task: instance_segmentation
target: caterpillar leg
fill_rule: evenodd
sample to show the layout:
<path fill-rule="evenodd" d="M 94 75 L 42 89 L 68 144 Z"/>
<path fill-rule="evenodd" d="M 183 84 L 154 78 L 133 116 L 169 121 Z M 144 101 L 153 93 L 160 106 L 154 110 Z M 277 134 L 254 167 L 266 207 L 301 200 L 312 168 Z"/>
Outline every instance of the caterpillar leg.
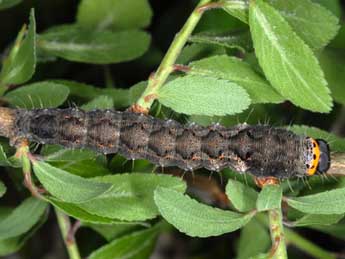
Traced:
<path fill-rule="evenodd" d="M 261 188 L 266 185 L 278 185 L 279 183 L 280 182 L 278 178 L 274 177 L 255 177 L 255 182 L 257 186 Z"/>

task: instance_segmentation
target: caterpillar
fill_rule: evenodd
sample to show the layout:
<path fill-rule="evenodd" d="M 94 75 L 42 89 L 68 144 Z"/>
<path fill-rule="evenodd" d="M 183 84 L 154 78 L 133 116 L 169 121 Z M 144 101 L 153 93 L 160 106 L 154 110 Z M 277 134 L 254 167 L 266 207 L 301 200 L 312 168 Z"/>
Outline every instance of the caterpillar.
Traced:
<path fill-rule="evenodd" d="M 15 145 L 17 140 L 24 139 L 43 144 L 58 144 L 71 148 L 89 148 L 105 154 L 118 153 L 129 159 L 146 159 L 162 167 L 175 166 L 188 171 L 204 168 L 214 171 L 219 171 L 225 168 L 230 168 L 241 173 L 248 172 L 257 177 L 274 177 L 280 179 L 295 177 L 311 176 L 317 173 L 324 173 L 330 168 L 330 151 L 326 141 L 298 135 L 284 128 L 276 128 L 266 125 L 254 125 L 240 124 L 229 128 L 216 124 L 206 127 L 195 124 L 183 125 L 173 120 L 162 120 L 149 116 L 136 113 L 111 110 L 96 110 L 87 112 L 77 108 L 57 109 L 38 109 L 28 110 L 20 109 L 0 108 L 0 136 L 9 138 L 11 145 Z"/>

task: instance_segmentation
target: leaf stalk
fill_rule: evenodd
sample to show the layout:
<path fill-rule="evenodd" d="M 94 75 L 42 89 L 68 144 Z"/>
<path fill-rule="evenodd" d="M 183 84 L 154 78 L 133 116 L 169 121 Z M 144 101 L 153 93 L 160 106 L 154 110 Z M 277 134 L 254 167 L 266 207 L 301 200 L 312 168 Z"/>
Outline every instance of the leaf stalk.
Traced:
<path fill-rule="evenodd" d="M 132 110 L 147 113 L 154 101 L 157 97 L 158 90 L 160 89 L 167 79 L 170 74 L 174 71 L 174 65 L 176 61 L 187 41 L 189 37 L 192 33 L 197 24 L 201 18 L 204 11 L 207 5 L 210 4 L 211 0 L 201 0 L 188 19 L 182 28 L 179 33 L 177 33 L 167 52 L 157 70 L 152 76 L 150 76 L 148 84 L 145 90 L 137 101 L 135 105 L 132 106 Z M 154 96 L 155 98 L 146 98 L 149 96 Z M 204 7 L 201 10 L 200 7 Z"/>
<path fill-rule="evenodd" d="M 306 239 L 301 236 L 295 232 L 291 230 L 287 229 L 285 229 L 285 233 L 286 241 L 287 242 L 293 245 L 308 254 L 316 258 L 323 259 L 335 259 L 336 257 L 335 255 L 330 252 L 323 249 Z"/>
<path fill-rule="evenodd" d="M 272 210 L 269 210 L 268 213 L 269 221 L 269 225 L 271 236 L 272 242 L 272 246 L 271 250 L 269 254 L 269 258 L 272 258 L 287 259 L 287 253 L 285 240 L 283 224 L 283 218 L 281 209 L 276 209 Z"/>
<path fill-rule="evenodd" d="M 79 252 L 78 247 L 73 236 L 70 235 L 70 229 L 72 228 L 70 220 L 68 216 L 62 213 L 62 212 L 55 208 L 55 212 L 60 230 L 63 239 L 70 259 L 81 259 L 80 253 Z"/>

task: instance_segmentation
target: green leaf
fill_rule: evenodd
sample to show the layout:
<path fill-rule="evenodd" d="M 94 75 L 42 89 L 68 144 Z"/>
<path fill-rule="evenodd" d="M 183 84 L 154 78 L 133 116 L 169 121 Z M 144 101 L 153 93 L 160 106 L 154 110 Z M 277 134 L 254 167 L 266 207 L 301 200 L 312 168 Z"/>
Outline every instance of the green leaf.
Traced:
<path fill-rule="evenodd" d="M 96 86 L 86 84 L 74 81 L 68 80 L 55 80 L 52 82 L 63 85 L 69 88 L 71 96 L 80 98 L 84 101 L 90 101 L 95 98 L 96 98 L 100 95 L 102 95 L 102 90 L 104 89 L 99 88 Z M 122 96 L 120 92 L 119 94 L 119 98 L 122 99 Z"/>
<path fill-rule="evenodd" d="M 0 256 L 5 256 L 13 253 L 19 250 L 32 235 L 40 228 L 42 224 L 46 221 L 48 213 L 45 213 L 40 219 L 38 223 L 29 231 L 22 235 L 6 239 L 4 239 L 0 240 Z M 0 222 L 11 214 L 12 211 L 13 210 L 5 207 L 0 207 Z"/>
<path fill-rule="evenodd" d="M 7 189 L 5 185 L 1 180 L 0 182 L 0 198 L 5 194 Z"/>
<path fill-rule="evenodd" d="M 9 161 L 5 152 L 2 146 L 0 144 L 0 166 L 11 166 L 11 162 Z"/>
<path fill-rule="evenodd" d="M 71 162 L 65 161 L 51 161 L 50 164 L 55 167 L 59 168 L 71 174 L 83 177 L 84 178 L 88 178 L 107 175 L 113 173 L 101 162 L 103 161 L 93 160 L 79 160 L 77 161 L 69 161 Z"/>
<path fill-rule="evenodd" d="M 47 207 L 47 203 L 41 200 L 31 197 L 24 201 L 17 207 L 5 218 L 0 222 L 0 238 L 1 240 L 10 238 L 18 236 L 23 234 L 30 230 L 40 219 L 45 211 Z"/>
<path fill-rule="evenodd" d="M 279 94 L 276 91 L 269 83 L 252 69 L 250 65 L 236 58 L 224 55 L 220 56 L 215 56 L 197 61 L 190 64 L 192 68 L 188 73 L 199 75 L 214 77 L 218 79 L 223 79 L 228 80 L 237 84 L 245 89 L 248 93 L 253 103 L 278 103 L 284 101 L 284 98 Z"/>
<path fill-rule="evenodd" d="M 277 91 L 296 105 L 309 110 L 319 112 L 328 112 L 331 110 L 332 102 L 327 84 L 322 71 L 311 49 L 297 36 L 289 25 L 277 11 L 269 5 L 261 0 L 250 1 L 249 18 L 249 22 L 256 55 L 263 70 L 266 76 Z"/>
<path fill-rule="evenodd" d="M 48 192 L 57 197 L 63 201 L 74 203 L 78 203 L 93 199 L 108 191 L 112 186 L 111 184 L 103 183 L 73 175 L 65 171 L 52 166 L 42 161 L 33 161 L 33 167 L 35 174 L 42 184 L 47 190 Z"/>
<path fill-rule="evenodd" d="M 109 109 L 113 108 L 114 104 L 113 100 L 111 97 L 104 95 L 100 95 L 92 100 L 86 104 L 82 105 L 81 108 L 86 111 L 88 111 L 96 109 Z"/>
<path fill-rule="evenodd" d="M 41 153 L 44 157 L 44 161 L 49 162 L 67 162 L 78 161 L 89 160 L 93 160 L 102 155 L 100 155 L 100 154 L 88 149 L 76 149 L 62 148 L 61 146 L 53 145 L 44 145 L 42 148 Z"/>
<path fill-rule="evenodd" d="M 229 180 L 226 186 L 226 193 L 231 203 L 238 211 L 243 212 L 247 212 L 251 210 L 256 208 L 256 202 L 258 194 L 255 190 L 248 186 L 240 182 L 230 179 Z"/>
<path fill-rule="evenodd" d="M 65 202 L 64 202 L 53 197 L 45 197 L 51 204 L 59 209 L 68 215 L 85 223 L 89 223 L 106 225 L 119 224 L 123 224 L 127 225 L 128 224 L 132 225 L 133 224 L 138 224 L 134 222 L 129 222 L 116 220 L 104 217 L 99 216 L 89 213 L 86 211 L 82 209 L 76 204 Z"/>
<path fill-rule="evenodd" d="M 135 223 L 131 224 L 114 224 L 110 225 L 100 224 L 84 223 L 83 221 L 83 226 L 88 227 L 92 229 L 102 236 L 109 242 L 124 235 L 124 234 L 132 232 L 139 227 Z"/>
<path fill-rule="evenodd" d="M 247 24 L 242 22 L 242 21 L 231 15 L 229 15 L 229 13 L 222 9 L 215 8 L 210 12 L 204 12 L 201 19 L 193 32 L 198 33 L 207 31 L 209 32 L 211 31 L 217 33 L 223 33 L 227 32 L 240 30 L 244 29 L 248 29 L 248 28 Z M 162 24 L 162 29 L 163 28 L 167 27 Z"/>
<path fill-rule="evenodd" d="M 210 56 L 217 55 L 222 55 L 226 54 L 226 49 L 223 47 L 215 45 L 192 43 L 194 44 L 187 45 L 182 49 L 181 53 L 177 59 L 176 62 L 178 64 L 188 64 L 189 62 Z"/>
<path fill-rule="evenodd" d="M 47 81 L 43 81 L 24 86 L 16 89 L 9 92 L 5 95 L 5 99 L 13 106 L 21 108 L 29 109 L 38 108 L 53 108 L 58 106 L 64 103 L 67 98 L 69 94 L 69 89 L 65 86 Z M 52 93 L 55 96 L 52 99 Z"/>
<path fill-rule="evenodd" d="M 105 95 L 112 98 L 115 108 L 120 108 L 127 107 L 134 103 L 138 99 L 148 83 L 145 81 L 140 82 L 134 85 L 128 89 L 119 89 L 99 88 L 89 85 L 73 81 L 63 80 L 55 80 L 54 82 L 65 86 L 69 88 L 71 97 L 72 96 L 78 97 L 86 101 L 89 101 L 96 98 L 100 95 Z"/>
<path fill-rule="evenodd" d="M 342 222 L 337 224 L 328 226 L 320 225 L 310 226 L 310 228 L 315 229 L 317 230 L 333 236 L 343 240 L 345 240 L 345 224 Z"/>
<path fill-rule="evenodd" d="M 290 206 L 302 212 L 312 214 L 328 214 L 326 215 L 335 214 L 340 214 L 345 213 L 345 188 L 340 188 L 329 191 L 327 191 L 312 195 L 305 196 L 293 198 L 288 198 L 287 201 Z"/>
<path fill-rule="evenodd" d="M 301 39 L 308 44 L 311 48 L 316 49 L 322 48 L 328 44 L 330 40 L 334 38 L 339 28 L 339 19 L 328 10 L 322 6 L 309 0 L 270 0 L 267 2 L 279 11 L 279 12 Z"/>
<path fill-rule="evenodd" d="M 344 214 L 335 214 L 327 215 L 311 214 L 307 214 L 296 221 L 292 222 L 292 226 L 296 227 L 300 227 L 316 225 L 331 225 L 335 224 L 339 221 L 344 217 Z"/>
<path fill-rule="evenodd" d="M 22 0 L 1 0 L 0 3 L 0 10 L 2 10 L 10 8 L 22 2 Z"/>
<path fill-rule="evenodd" d="M 27 81 L 31 78 L 35 71 L 36 63 L 36 27 L 34 13 L 34 9 L 31 9 L 29 26 L 28 27 L 27 33 L 24 39 L 23 38 L 26 31 L 22 30 L 19 34 L 15 43 L 11 50 L 10 54 L 4 62 L 2 70 L 0 76 L 0 80 L 2 84 L 21 84 Z M 0 0 L 0 10 L 2 3 Z"/>
<path fill-rule="evenodd" d="M 340 17 L 342 13 L 342 9 L 341 2 L 340 2 L 336 0 L 314 0 L 312 1 L 321 5 L 329 10 L 335 15 L 338 17 Z"/>
<path fill-rule="evenodd" d="M 152 15 L 152 11 L 147 0 L 83 0 L 79 3 L 77 15 L 77 23 L 86 28 L 98 30 L 103 30 L 109 28 L 116 30 L 126 29 L 141 28 L 149 26 Z"/>
<path fill-rule="evenodd" d="M 96 31 L 88 29 L 83 29 L 76 25 L 60 25 L 40 35 L 38 42 L 38 46 L 49 54 L 57 56 L 71 61 L 82 62 L 97 64 L 104 64 L 117 63 L 132 60 L 141 56 L 147 51 L 150 43 L 150 36 L 145 32 L 137 30 L 131 30 L 115 32 L 107 31 Z"/>
<path fill-rule="evenodd" d="M 96 152 L 88 149 L 67 149 L 57 145 L 44 145 L 41 150 L 41 153 L 44 157 L 44 161 L 49 163 L 54 166 L 79 176 L 89 178 L 89 177 L 102 176 L 107 174 L 111 174 L 111 172 L 106 166 L 107 161 L 105 155 Z"/>
<path fill-rule="evenodd" d="M 5 184 L 1 181 L 0 182 L 0 199 L 5 194 L 7 189 Z"/>
<path fill-rule="evenodd" d="M 216 115 L 222 116 L 222 115 L 239 113 L 248 107 L 250 103 L 248 95 L 244 89 L 236 84 L 225 80 L 220 80 L 210 77 L 191 75 L 186 75 L 188 76 L 178 78 L 167 83 L 164 87 L 160 88 L 158 94 L 157 92 L 159 101 L 164 105 L 180 113 L 189 114 L 207 115 L 211 116 Z"/>
<path fill-rule="evenodd" d="M 174 189 L 179 192 L 184 192 L 186 188 L 185 183 L 179 178 L 168 175 L 142 174 L 138 173 L 133 173 L 129 174 L 120 174 L 94 178 L 98 181 L 105 183 L 111 183 L 114 187 L 108 192 L 89 202 L 78 204 L 81 208 L 93 214 L 110 218 L 130 221 L 137 220 L 144 220 L 153 218 L 158 215 L 158 211 L 153 200 L 153 192 L 158 187 L 168 187 Z"/>
<path fill-rule="evenodd" d="M 132 259 L 149 258 L 154 247 L 155 241 L 157 237 L 159 232 L 159 228 L 154 227 L 147 230 L 139 231 L 128 235 L 121 238 L 117 239 L 93 252 L 88 258 L 91 259 L 105 259 L 109 258 L 116 259 Z"/>
<path fill-rule="evenodd" d="M 248 23 L 248 1 L 246 0 L 226 0 L 224 1 L 223 2 L 223 6 L 222 8 L 231 15 L 237 18 L 243 22 L 246 23 Z"/>
<path fill-rule="evenodd" d="M 317 128 L 303 125 L 294 125 L 290 127 L 289 128 L 289 129 L 297 134 L 302 135 L 309 136 L 316 139 L 319 138 L 323 139 L 327 141 L 329 145 L 331 150 L 334 152 L 345 152 L 345 139 L 337 136 L 333 134 Z"/>
<path fill-rule="evenodd" d="M 259 222 L 255 218 L 246 225 L 241 229 L 240 239 L 239 240 L 237 250 L 237 259 L 244 259 L 251 258 L 259 254 L 264 253 L 268 251 L 271 245 L 271 240 L 270 235 L 267 228 Z"/>
<path fill-rule="evenodd" d="M 327 9 L 321 5 L 320 5 L 309 0 L 291 0 L 287 1 L 283 0 L 268 0 L 267 2 L 274 7 L 289 24 L 298 36 L 312 48 L 315 49 L 319 49 L 327 45 L 332 38 L 333 40 L 339 29 L 339 19 Z M 243 22 L 248 23 L 248 1 L 230 0 L 226 0 L 223 9 Z"/>
<path fill-rule="evenodd" d="M 236 212 L 222 210 L 199 203 L 188 196 L 167 188 L 158 188 L 155 192 L 154 198 L 160 212 L 166 220 L 180 231 L 190 236 L 204 237 L 215 236 L 234 231 L 242 227 L 251 219 L 254 214 L 252 213 L 246 214 L 234 213 Z"/>
<path fill-rule="evenodd" d="M 332 92 L 332 96 L 336 102 L 340 103 L 344 105 L 345 103 L 345 93 L 344 89 L 343 84 L 345 80 L 345 52 L 328 48 L 324 50 L 319 54 L 319 60 L 322 68 L 325 74 L 326 79 Z M 345 47 L 345 41 L 341 44 Z"/>
<path fill-rule="evenodd" d="M 5 256 L 15 252 L 19 250 L 24 244 L 26 240 L 26 238 L 23 238 L 21 235 L 20 237 L 16 237 L 2 240 L 0 240 L 0 256 Z"/>
<path fill-rule="evenodd" d="M 219 33 L 205 32 L 190 36 L 188 39 L 188 41 L 193 43 L 208 44 L 229 48 L 235 48 L 243 52 L 243 53 L 251 51 L 253 50 L 250 34 L 246 29 L 245 31 L 217 34 Z"/>
<path fill-rule="evenodd" d="M 256 204 L 257 210 L 260 211 L 264 211 L 274 209 L 280 209 L 281 205 L 282 195 L 282 189 L 280 185 L 265 185 L 259 194 Z"/>
<path fill-rule="evenodd" d="M 342 24 L 339 30 L 337 35 L 335 37 L 330 43 L 328 46 L 329 48 L 326 48 L 326 51 L 329 51 L 330 49 L 330 48 L 334 48 L 336 49 L 335 52 L 339 53 L 337 49 L 344 49 L 345 47 L 345 25 L 343 24 Z M 342 56 L 344 56 L 343 54 Z"/>

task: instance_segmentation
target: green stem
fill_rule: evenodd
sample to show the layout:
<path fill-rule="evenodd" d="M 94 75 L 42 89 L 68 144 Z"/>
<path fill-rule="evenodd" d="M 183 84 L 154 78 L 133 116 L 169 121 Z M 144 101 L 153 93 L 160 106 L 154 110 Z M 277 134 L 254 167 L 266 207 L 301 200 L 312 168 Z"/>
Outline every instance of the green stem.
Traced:
<path fill-rule="evenodd" d="M 102 68 L 104 68 L 104 75 L 105 87 L 108 88 L 114 88 L 114 81 L 112 77 L 110 67 L 107 65 L 106 65 Z"/>
<path fill-rule="evenodd" d="M 55 213 L 57 217 L 59 227 L 70 259 L 81 259 L 77 245 L 74 239 L 74 237 L 69 237 L 69 232 L 71 228 L 71 224 L 68 216 L 62 213 L 62 212 L 55 208 Z"/>
<path fill-rule="evenodd" d="M 321 248 L 310 241 L 299 235 L 299 234 L 292 230 L 288 228 L 284 228 L 284 232 L 286 241 L 285 241 L 288 246 L 289 244 L 293 245 L 302 251 L 317 258 L 328 259 L 335 259 L 336 257 L 334 254 Z M 256 218 L 263 224 L 267 226 L 268 226 L 268 222 L 266 216 L 265 218 L 263 214 L 257 214 Z"/>
<path fill-rule="evenodd" d="M 283 221 L 282 213 L 280 209 L 276 209 L 272 210 L 268 210 L 269 224 L 271 234 L 272 244 L 272 248 L 270 254 L 273 258 L 285 259 L 286 258 L 287 259 L 287 253 L 284 234 Z"/>
<path fill-rule="evenodd" d="M 140 107 L 145 110 L 149 110 L 154 100 L 157 96 L 157 93 L 159 89 L 165 82 L 168 77 L 173 70 L 173 66 L 187 41 L 200 19 L 202 15 L 203 11 L 199 10 L 198 8 L 203 5 L 208 4 L 212 0 L 201 0 L 196 8 L 192 13 L 188 19 L 179 33 L 177 33 L 166 54 L 156 72 L 154 75 L 150 77 L 147 87 L 139 99 L 138 99 L 136 104 Z"/>
<path fill-rule="evenodd" d="M 308 254 L 316 258 L 325 259 L 334 259 L 337 257 L 336 256 L 329 252 L 324 250 L 308 240 L 304 238 L 295 232 L 291 230 L 287 229 L 285 229 L 285 234 L 287 242 L 288 242 Z"/>

